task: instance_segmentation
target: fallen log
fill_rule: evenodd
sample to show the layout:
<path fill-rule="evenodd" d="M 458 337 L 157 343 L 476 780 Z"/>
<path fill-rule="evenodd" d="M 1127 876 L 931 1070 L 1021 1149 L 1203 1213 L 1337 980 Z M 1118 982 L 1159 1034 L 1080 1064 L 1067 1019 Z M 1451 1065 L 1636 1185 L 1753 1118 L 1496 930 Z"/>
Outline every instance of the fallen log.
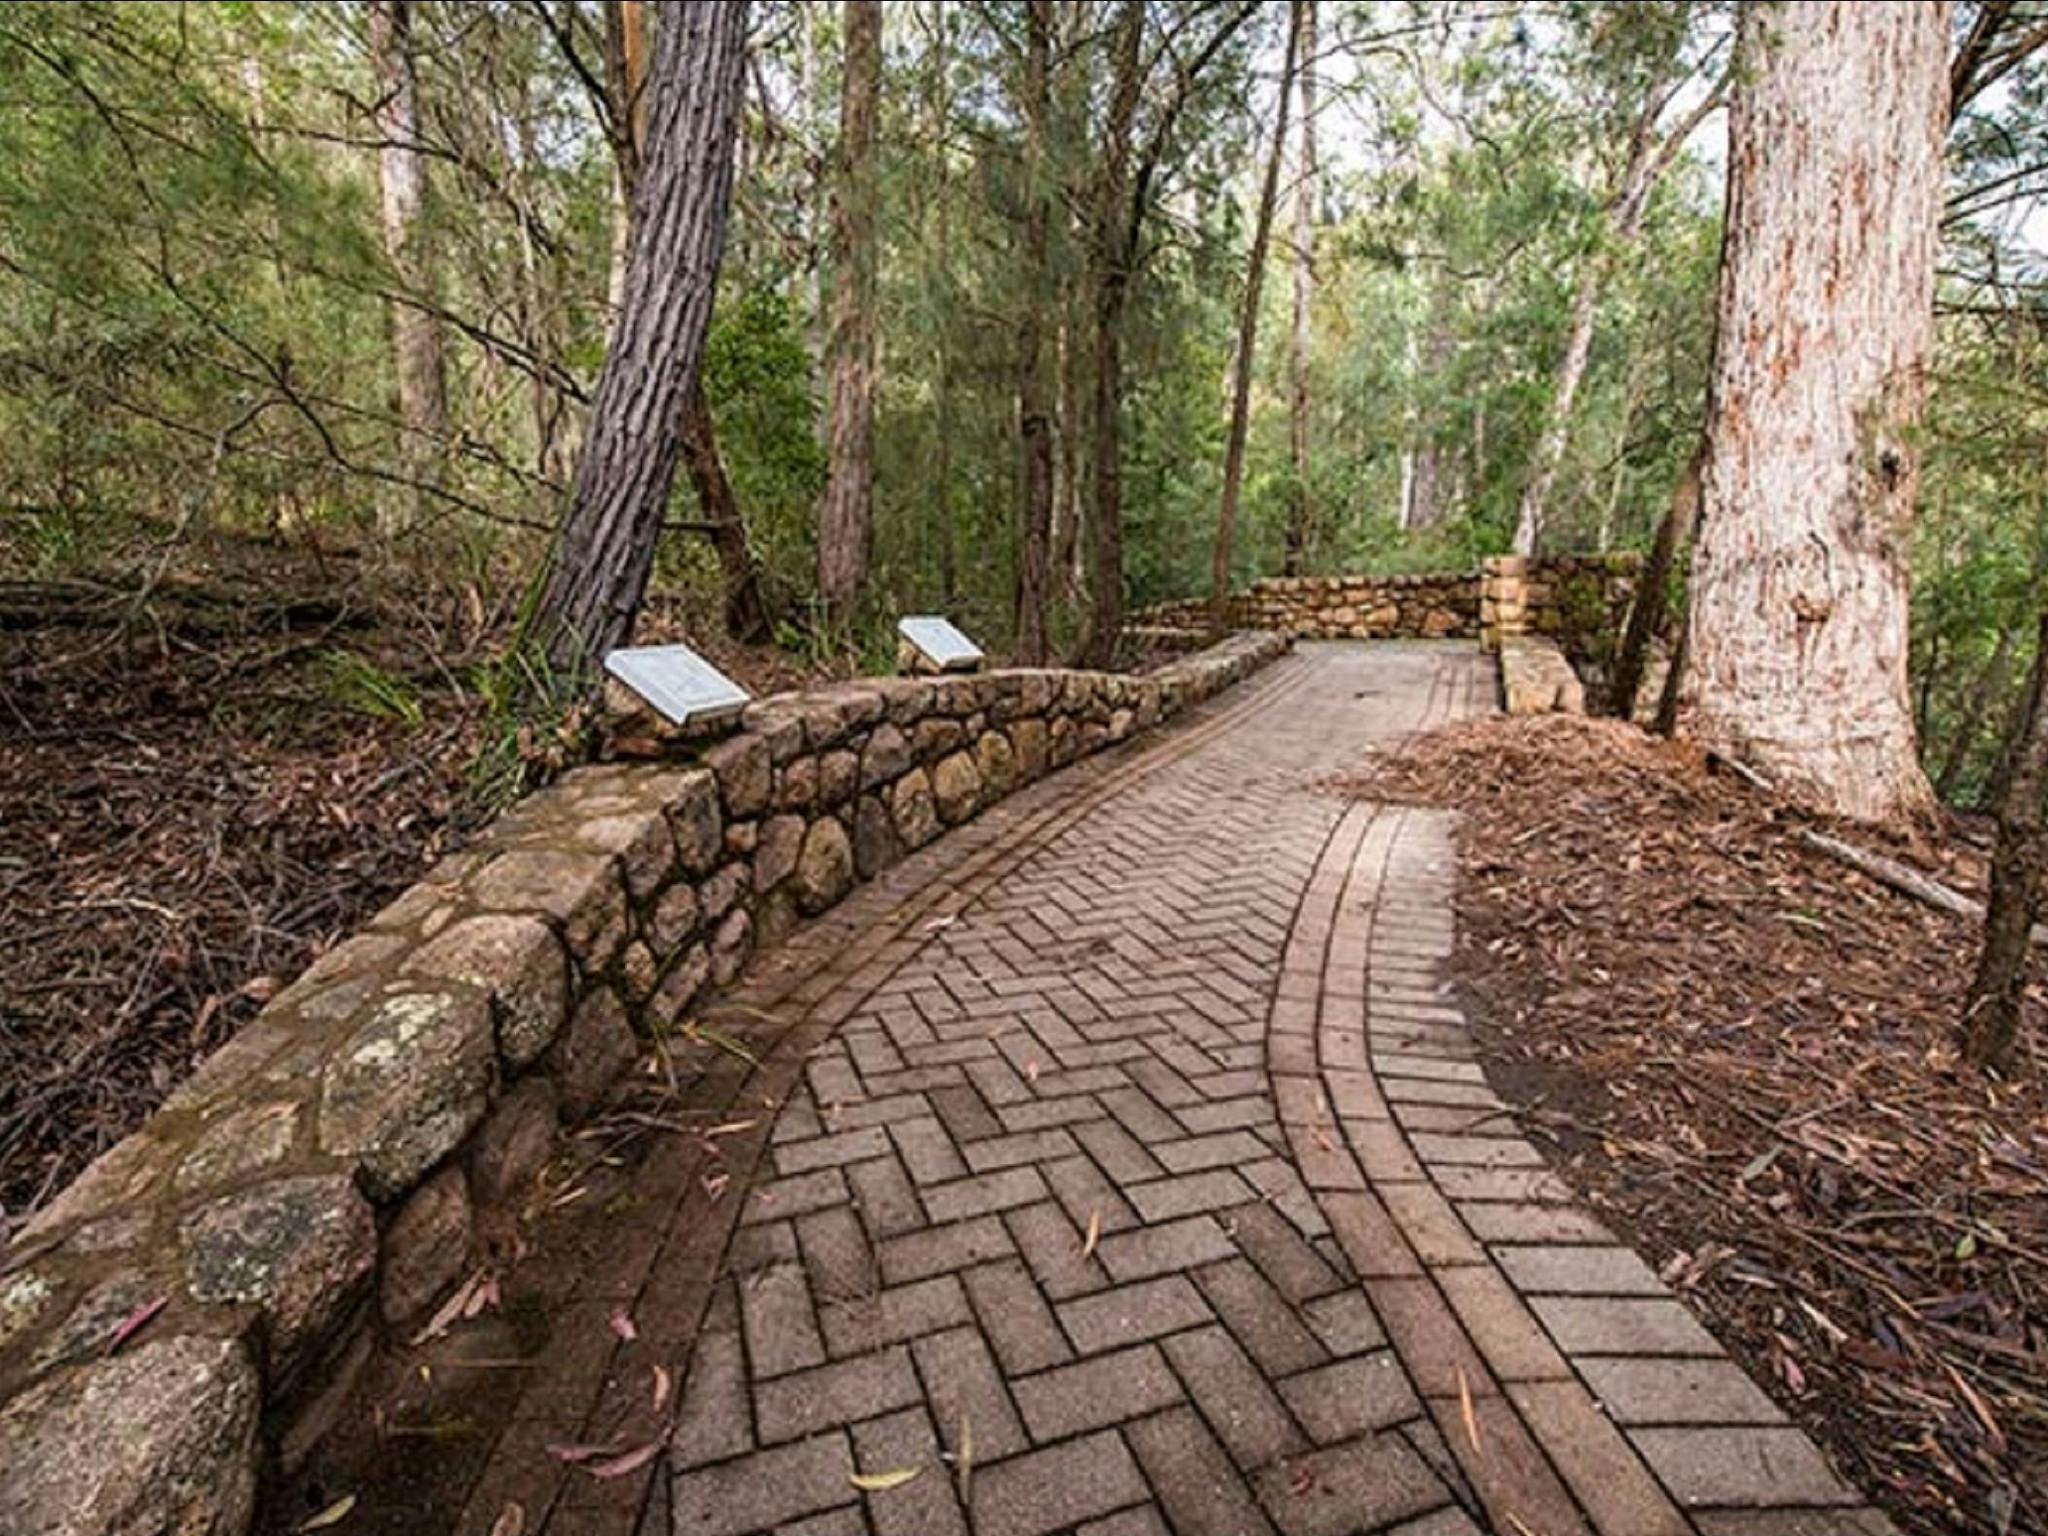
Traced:
<path fill-rule="evenodd" d="M 1887 886 L 1952 915 L 1980 924 L 1985 918 L 1984 904 L 1897 860 L 1859 848 L 1828 835 L 1809 829 L 1800 829 L 1799 839 L 1803 845 L 1853 868 Z M 2034 944 L 2048 944 L 2048 925 L 2035 924 L 2030 936 Z"/>

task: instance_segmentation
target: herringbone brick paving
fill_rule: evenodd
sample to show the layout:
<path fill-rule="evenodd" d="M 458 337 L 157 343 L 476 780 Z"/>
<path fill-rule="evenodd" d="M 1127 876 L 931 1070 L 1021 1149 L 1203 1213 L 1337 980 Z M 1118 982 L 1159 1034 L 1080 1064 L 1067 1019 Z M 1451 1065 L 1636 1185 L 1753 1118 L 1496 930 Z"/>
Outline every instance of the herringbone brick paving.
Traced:
<path fill-rule="evenodd" d="M 711 1017 L 760 1057 L 713 1054 L 688 1096 L 699 1129 L 633 1171 L 625 1216 L 545 1307 L 634 1317 L 631 1342 L 560 1329 L 515 1385 L 511 1424 L 469 1482 L 460 1529 L 489 1532 L 517 1502 L 525 1531 L 741 1536 L 759 1532 L 1009 1536 L 1172 1532 L 1292 1536 L 1372 1532 L 1755 1536 L 1886 1530 L 1635 1256 L 1574 1204 L 1492 1093 L 1440 971 L 1453 940 L 1449 824 L 1439 812 L 1348 804 L 1316 784 L 1378 743 L 1492 706 L 1491 665 L 1463 646 L 1331 646 L 1304 649 L 1163 742 L 1058 776 L 906 863 L 790 944 L 781 963 Z M 549 1463 L 528 1423 L 586 1442 L 656 1424 L 667 1449 L 640 1474 L 599 1480 Z"/>

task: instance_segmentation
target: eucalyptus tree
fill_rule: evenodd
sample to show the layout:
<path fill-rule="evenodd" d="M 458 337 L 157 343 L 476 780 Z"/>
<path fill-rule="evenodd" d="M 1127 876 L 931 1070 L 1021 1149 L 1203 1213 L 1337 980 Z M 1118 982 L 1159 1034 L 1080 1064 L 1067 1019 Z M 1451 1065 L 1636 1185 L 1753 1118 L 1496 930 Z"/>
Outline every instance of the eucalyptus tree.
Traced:
<path fill-rule="evenodd" d="M 431 308 L 416 301 L 434 292 L 432 265 L 426 253 L 421 215 L 425 196 L 426 158 L 422 148 L 417 78 L 414 65 L 410 0 L 373 0 L 369 8 L 369 45 L 379 93 L 373 115 L 379 141 L 377 156 L 384 249 L 400 291 L 388 303 L 404 461 L 410 476 L 423 485 L 437 479 L 449 428 L 446 374 L 440 322 Z M 387 533 L 399 531 L 415 519 L 418 492 L 396 488 L 384 498 L 381 510 Z"/>
<path fill-rule="evenodd" d="M 1948 6 L 1826 3 L 1745 9 L 1729 149 L 1730 185 L 1698 540 L 1691 570 L 1690 655 L 1697 735 L 1705 746 L 1750 763 L 1804 801 L 1831 813 L 1874 822 L 1922 821 L 1934 802 L 1918 759 L 1907 675 L 1909 561 L 1918 469 L 1917 429 L 1926 395 L 1949 103 Z"/>

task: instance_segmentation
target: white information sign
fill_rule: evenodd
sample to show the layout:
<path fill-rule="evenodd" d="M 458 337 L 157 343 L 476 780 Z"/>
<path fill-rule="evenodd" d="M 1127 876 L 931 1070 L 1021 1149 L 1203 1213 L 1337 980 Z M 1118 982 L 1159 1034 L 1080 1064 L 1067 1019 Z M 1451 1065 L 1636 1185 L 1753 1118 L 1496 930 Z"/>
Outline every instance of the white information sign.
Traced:
<path fill-rule="evenodd" d="M 673 725 L 713 722 L 736 715 L 752 698 L 747 692 L 688 646 L 676 644 L 616 649 L 604 657 L 605 670 L 638 695 Z"/>
<path fill-rule="evenodd" d="M 934 668 L 941 671 L 973 670 L 984 661 L 984 653 L 956 627 L 942 616 L 912 616 L 899 619 L 899 636 L 910 645 Z"/>

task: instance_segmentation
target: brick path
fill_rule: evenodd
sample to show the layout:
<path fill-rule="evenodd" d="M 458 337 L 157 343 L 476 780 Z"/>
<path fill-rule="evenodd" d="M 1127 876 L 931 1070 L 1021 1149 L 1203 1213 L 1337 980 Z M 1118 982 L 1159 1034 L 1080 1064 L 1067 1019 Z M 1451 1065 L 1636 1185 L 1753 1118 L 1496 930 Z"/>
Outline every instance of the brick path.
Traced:
<path fill-rule="evenodd" d="M 1888 1531 L 1634 1255 L 1576 1206 L 1491 1091 L 1439 969 L 1452 948 L 1452 852 L 1444 814 L 1346 803 L 1312 786 L 1375 743 L 1490 707 L 1489 664 L 1462 646 L 1309 646 L 1150 746 L 1092 761 L 1009 801 L 849 900 L 706 1021 L 760 1058 L 705 1044 L 683 1054 L 688 1124 L 597 1195 L 606 1213 L 545 1244 L 506 1313 L 439 1344 L 435 1377 L 493 1421 L 466 1461 L 449 1453 L 364 1511 L 392 1528 L 490 1532 L 517 1502 L 525 1532 L 844 1536 L 1409 1533 L 1792 1536 Z M 674 1419 L 668 1451 L 629 1475 L 597 1479 L 545 1453 L 549 1442 L 643 1444 Z M 634 1318 L 631 1341 L 605 1325 L 615 1310 Z"/>

